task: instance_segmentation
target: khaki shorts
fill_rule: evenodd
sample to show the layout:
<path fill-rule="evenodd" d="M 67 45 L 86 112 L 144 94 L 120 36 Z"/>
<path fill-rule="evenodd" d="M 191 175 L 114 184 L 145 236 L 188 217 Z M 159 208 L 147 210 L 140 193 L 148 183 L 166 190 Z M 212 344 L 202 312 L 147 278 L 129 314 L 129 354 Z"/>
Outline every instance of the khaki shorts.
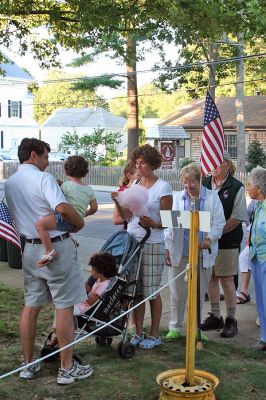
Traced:
<path fill-rule="evenodd" d="M 87 299 L 83 275 L 79 264 L 76 247 L 71 239 L 68 238 L 60 242 L 53 243 L 53 247 L 57 253 L 57 257 L 45 267 L 38 267 L 37 262 L 44 252 L 44 247 L 40 244 L 26 244 L 23 254 L 23 266 L 24 288 L 25 305 L 32 307 L 43 306 L 53 302 L 56 308 L 60 309 L 69 307 L 82 301 Z"/>
<path fill-rule="evenodd" d="M 218 254 L 216 258 L 215 264 L 213 268 L 213 273 L 217 276 L 228 276 L 237 275 L 238 271 L 238 269 L 239 249 L 218 249 Z"/>

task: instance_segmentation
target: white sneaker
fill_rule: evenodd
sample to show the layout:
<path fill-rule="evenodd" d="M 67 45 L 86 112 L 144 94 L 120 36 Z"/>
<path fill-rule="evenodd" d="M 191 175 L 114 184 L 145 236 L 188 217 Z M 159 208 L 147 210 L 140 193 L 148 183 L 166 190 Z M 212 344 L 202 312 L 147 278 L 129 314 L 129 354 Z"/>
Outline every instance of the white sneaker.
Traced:
<path fill-rule="evenodd" d="M 22 371 L 21 369 L 19 376 L 24 379 L 32 379 L 35 377 L 36 373 L 40 371 L 41 367 L 40 368 L 40 363 L 37 363 L 33 365 L 28 366 L 28 364 L 26 363 L 22 363 L 21 366 L 25 366 L 25 369 L 24 367 Z"/>
<path fill-rule="evenodd" d="M 74 383 L 75 380 L 80 380 L 88 377 L 93 373 L 93 369 L 92 368 L 89 364 L 87 365 L 83 365 L 79 364 L 76 360 L 73 360 L 73 364 L 71 368 L 67 369 L 59 368 L 57 383 L 65 385 Z"/>

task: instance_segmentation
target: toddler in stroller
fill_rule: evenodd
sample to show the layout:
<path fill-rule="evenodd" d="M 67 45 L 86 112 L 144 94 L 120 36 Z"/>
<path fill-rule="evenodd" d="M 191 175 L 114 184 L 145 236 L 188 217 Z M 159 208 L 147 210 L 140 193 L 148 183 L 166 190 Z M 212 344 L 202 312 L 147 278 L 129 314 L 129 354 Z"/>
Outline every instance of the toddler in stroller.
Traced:
<path fill-rule="evenodd" d="M 82 302 L 75 305 L 73 311 L 73 315 L 76 316 L 84 314 L 88 311 L 91 306 L 99 300 L 101 295 L 105 292 L 107 288 L 110 283 L 110 278 L 114 277 L 117 273 L 116 258 L 112 254 L 105 252 L 100 252 L 93 255 L 90 259 L 89 264 L 91 267 L 91 276 L 89 279 L 90 284 L 88 285 L 86 281 L 86 290 L 88 294 L 88 298 Z M 55 322 L 56 318 L 54 316 L 53 330 L 50 335 L 50 339 L 46 341 L 46 345 L 53 346 L 57 345 L 56 329 Z"/>
<path fill-rule="evenodd" d="M 117 273 L 116 259 L 112 254 L 105 252 L 101 253 L 97 253 L 92 256 L 89 263 L 92 268 L 91 275 L 95 281 L 92 287 L 88 293 L 88 284 L 86 287 L 88 294 L 88 298 L 84 301 L 75 305 L 73 312 L 74 316 L 85 314 L 93 304 L 97 302 L 102 294 L 106 291 L 107 288 L 110 283 L 110 278 L 114 277 Z"/>
<path fill-rule="evenodd" d="M 137 267 L 135 276 L 132 279 L 131 272 L 133 261 L 139 265 L 141 258 L 141 252 L 147 236 L 141 242 L 137 242 L 134 237 L 123 230 L 115 233 L 105 244 L 99 253 L 98 253 L 91 258 L 91 266 L 95 267 L 95 257 L 97 264 L 100 257 L 104 256 L 104 263 L 107 264 L 107 259 L 109 258 L 107 267 L 100 266 L 103 281 L 101 286 L 105 288 L 100 292 L 90 294 L 90 290 L 94 293 L 94 278 L 101 279 L 94 271 L 86 284 L 86 288 L 89 292 L 88 299 L 75 307 L 78 315 L 75 317 L 77 322 L 77 334 L 76 339 L 83 334 L 92 333 L 98 328 L 103 328 L 95 333 L 95 340 L 97 344 L 110 345 L 114 336 L 123 335 L 123 339 L 118 346 L 118 352 L 124 358 L 129 358 L 133 356 L 135 352 L 135 348 L 130 343 L 127 337 L 129 316 L 123 314 L 132 307 L 135 294 L 135 290 L 139 275 L 139 267 Z M 42 356 L 49 354 L 55 350 L 52 332 L 48 335 L 41 353 Z M 110 321 L 121 315 L 114 323 Z M 115 264 L 119 268 L 112 269 Z M 93 269 L 100 271 L 97 267 Z M 107 322 L 109 326 L 105 326 Z"/>

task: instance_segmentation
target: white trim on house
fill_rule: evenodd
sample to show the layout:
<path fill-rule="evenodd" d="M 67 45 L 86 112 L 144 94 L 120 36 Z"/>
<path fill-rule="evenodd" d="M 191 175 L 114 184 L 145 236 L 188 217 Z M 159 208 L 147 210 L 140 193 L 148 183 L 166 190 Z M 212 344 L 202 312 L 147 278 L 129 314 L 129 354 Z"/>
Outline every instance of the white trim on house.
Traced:
<path fill-rule="evenodd" d="M 11 63 L 0 63 L 0 68 L 5 72 L 5 76 L 0 76 L 0 146 L 0 150 L 11 150 L 16 149 L 24 137 L 39 137 L 39 125 L 33 118 L 33 96 L 28 91 L 28 84 L 33 82 L 33 78 L 25 71 L 17 65 L 8 57 L 4 53 L 4 55 Z M 14 117 L 11 111 L 12 105 L 18 107 Z"/>

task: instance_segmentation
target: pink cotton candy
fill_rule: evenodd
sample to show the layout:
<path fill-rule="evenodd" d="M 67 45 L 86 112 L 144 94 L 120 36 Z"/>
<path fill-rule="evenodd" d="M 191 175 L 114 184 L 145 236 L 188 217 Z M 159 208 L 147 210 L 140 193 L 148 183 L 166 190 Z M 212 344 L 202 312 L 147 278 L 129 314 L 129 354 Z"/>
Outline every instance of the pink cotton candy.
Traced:
<path fill-rule="evenodd" d="M 131 187 L 123 191 L 118 193 L 117 199 L 118 203 L 123 207 L 127 208 L 134 213 L 134 215 L 138 216 L 142 216 L 147 215 L 147 208 L 146 204 L 148 200 L 148 190 L 144 187 L 140 185 L 134 183 Z"/>

